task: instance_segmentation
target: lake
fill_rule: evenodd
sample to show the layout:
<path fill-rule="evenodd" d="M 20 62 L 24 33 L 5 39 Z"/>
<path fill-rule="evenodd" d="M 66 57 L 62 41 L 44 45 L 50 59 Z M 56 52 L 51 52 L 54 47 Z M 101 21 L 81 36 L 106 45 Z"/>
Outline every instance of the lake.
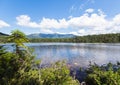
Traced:
<path fill-rule="evenodd" d="M 116 61 L 120 61 L 120 45 L 119 43 L 113 44 L 115 43 L 105 43 L 107 44 L 101 43 L 102 44 L 98 43 L 26 43 L 28 44 L 24 44 L 34 49 L 34 54 L 36 55 L 37 59 L 42 59 L 42 64 L 46 64 L 54 62 L 60 60 L 66 60 L 68 64 L 75 66 L 78 66 L 83 67 L 88 66 L 89 62 L 95 63 L 100 65 L 105 64 L 109 62 L 116 63 Z M 12 48 L 7 49 L 9 50 Z"/>
<path fill-rule="evenodd" d="M 116 61 L 120 61 L 120 45 L 119 43 L 115 44 L 109 43 L 105 44 L 103 43 L 99 44 L 101 43 L 31 43 L 29 44 L 25 44 L 28 46 L 34 48 L 34 53 L 37 57 L 38 58 L 42 59 L 42 63 L 49 63 L 54 62 L 60 60 L 66 60 L 69 64 L 78 66 L 83 67 L 88 66 L 90 62 L 94 63 L 95 61 L 95 63 L 100 65 L 105 64 L 109 62 L 116 63 Z"/>

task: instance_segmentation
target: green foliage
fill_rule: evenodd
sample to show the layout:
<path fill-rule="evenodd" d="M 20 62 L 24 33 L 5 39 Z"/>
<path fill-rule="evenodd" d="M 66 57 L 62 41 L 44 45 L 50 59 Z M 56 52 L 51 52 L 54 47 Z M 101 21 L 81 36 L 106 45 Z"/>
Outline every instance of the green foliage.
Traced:
<path fill-rule="evenodd" d="M 73 39 L 71 38 L 32 38 L 31 37 L 30 42 L 72 42 Z"/>
<path fill-rule="evenodd" d="M 71 76 L 70 75 L 69 76 L 70 72 L 67 66 L 66 67 L 66 63 L 64 61 L 62 62 L 59 61 L 57 62 L 51 66 L 46 68 L 44 68 L 40 70 L 41 74 L 41 80 L 43 85 L 79 85 L 79 82 L 77 80 L 73 80 Z"/>
<path fill-rule="evenodd" d="M 13 45 L 15 45 L 16 53 L 17 54 L 21 54 L 19 53 L 20 51 L 19 47 L 20 48 L 21 47 L 26 48 L 26 46 L 22 43 L 28 42 L 28 39 L 24 33 L 18 30 L 13 30 L 15 31 L 12 31 L 10 36 L 8 38 L 8 42 L 16 43 Z"/>
<path fill-rule="evenodd" d="M 116 34 L 107 34 L 93 35 L 83 36 L 77 37 L 75 38 L 75 42 L 79 42 L 90 43 L 116 43 L 120 42 L 120 33 Z"/>
<path fill-rule="evenodd" d="M 8 36 L 0 36 L 0 43 L 6 43 L 7 41 Z"/>
<path fill-rule="evenodd" d="M 76 80 L 72 79 L 72 78 L 69 74 L 70 72 L 65 63 L 64 62 L 60 62 L 60 61 L 55 63 L 48 67 L 44 67 L 40 69 L 37 68 L 37 65 L 40 63 L 37 61 L 35 61 L 34 57 L 29 55 L 30 54 L 27 54 L 23 52 L 24 55 L 17 55 L 14 53 L 7 52 L 5 53 L 3 51 L 1 52 L 2 48 L 0 51 L 1 53 L 4 53 L 5 54 L 0 55 L 0 85 L 74 85 L 72 84 L 77 85 L 79 85 L 79 82 Z"/>
<path fill-rule="evenodd" d="M 53 38 L 55 39 L 49 38 L 32 38 L 31 37 L 30 42 L 67 42 L 82 43 L 116 43 L 120 42 L 120 33 L 116 34 L 107 34 L 93 35 L 81 36 L 77 36 L 73 38 Z"/>
<path fill-rule="evenodd" d="M 101 67 L 97 65 L 91 65 L 91 66 L 87 71 L 88 75 L 86 79 L 86 83 L 89 85 L 120 85 L 120 73 L 119 69 L 115 70 L 114 68 L 116 65 L 113 66 L 110 62 L 107 66 L 101 66 Z"/>
<path fill-rule="evenodd" d="M 76 80 L 72 79 L 72 77 L 68 74 L 70 73 L 69 70 L 64 62 L 56 62 L 56 63 L 51 65 L 50 67 L 38 68 L 40 64 L 40 61 L 34 59 L 36 58 L 32 55 L 31 49 L 30 51 L 23 43 L 28 41 L 28 40 L 24 34 L 24 33 L 21 32 L 17 30 L 11 32 L 13 33 L 8 37 L 9 41 L 15 43 L 15 46 L 16 52 L 6 52 L 2 45 L 0 48 L 0 85 L 74 85 L 79 85 L 79 82 Z"/>
<path fill-rule="evenodd" d="M 2 55 L 6 53 L 5 51 L 6 49 L 2 47 L 4 46 L 0 46 L 0 55 Z"/>
<path fill-rule="evenodd" d="M 29 77 L 28 73 L 29 74 L 33 72 L 34 72 L 34 70 L 32 71 L 30 70 L 34 67 L 31 67 L 34 65 L 35 67 L 36 63 L 34 60 L 34 56 L 32 56 L 28 53 L 24 51 L 20 52 L 23 54 L 21 55 L 16 55 L 16 53 L 8 52 L 6 52 L 2 47 L 0 50 L 0 82 L 1 80 L 0 85 L 19 85 L 17 84 L 22 85 L 24 84 L 18 84 L 21 83 L 23 82 L 21 81 L 28 82 L 24 80 L 29 79 L 31 79 L 27 81 L 35 80 L 34 81 L 35 83 L 36 79 L 34 75 L 34 77 L 32 77 L 33 75 L 32 73 Z"/>
<path fill-rule="evenodd" d="M 0 56 L 0 77 L 1 85 L 4 85 L 6 83 L 7 85 L 16 74 L 16 71 L 17 73 L 19 66 L 19 62 L 18 64 L 17 59 L 18 57 L 14 54 L 7 52 L 3 52 L 3 50 L 1 47 L 0 51 L 2 51 L 1 55 Z"/>
<path fill-rule="evenodd" d="M 0 43 L 4 43 L 8 41 L 7 40 L 8 35 L 0 32 Z"/>
<path fill-rule="evenodd" d="M 35 77 L 33 73 L 36 73 L 37 71 L 32 70 L 34 65 L 34 68 L 35 66 L 36 68 L 39 62 L 37 61 L 36 63 L 35 58 L 30 51 L 26 46 L 24 46 L 23 42 L 27 42 L 28 40 L 25 35 L 25 34 L 17 30 L 11 32 L 13 33 L 9 36 L 8 41 L 10 41 L 14 43 L 15 43 L 16 48 L 16 52 L 15 53 L 13 52 L 9 52 L 5 51 L 1 46 L 0 49 L 0 82 L 1 80 L 0 85 L 29 85 L 27 84 L 32 85 L 37 85 L 37 83 L 41 83 L 37 80 L 38 76 L 38 75 L 36 76 Z M 23 49 L 20 49 L 21 48 Z"/>
<path fill-rule="evenodd" d="M 24 46 L 23 43 L 28 42 L 28 39 L 24 33 L 18 30 L 13 30 L 15 31 L 12 31 L 10 36 L 8 38 L 8 42 L 13 42 L 14 43 L 18 46 Z"/>

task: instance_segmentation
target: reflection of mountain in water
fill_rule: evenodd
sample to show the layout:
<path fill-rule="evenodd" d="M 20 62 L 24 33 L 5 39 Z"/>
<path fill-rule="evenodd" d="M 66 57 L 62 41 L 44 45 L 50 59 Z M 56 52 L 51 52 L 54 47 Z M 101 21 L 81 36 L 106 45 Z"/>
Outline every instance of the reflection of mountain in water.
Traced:
<path fill-rule="evenodd" d="M 35 49 L 35 53 L 37 56 L 37 58 L 41 58 L 43 61 L 43 63 L 48 63 L 53 62 L 58 60 L 62 60 L 65 59 L 69 64 L 73 65 L 82 66 L 80 67 L 85 66 L 87 66 L 91 60 L 91 62 L 96 62 L 98 64 L 103 64 L 107 63 L 111 61 L 111 62 L 115 62 L 119 60 L 120 60 L 119 58 L 120 52 L 119 54 L 120 46 L 119 44 L 115 45 L 117 44 L 89 44 L 91 43 L 86 44 L 80 43 L 82 44 L 76 43 L 78 44 L 72 43 L 42 43 L 40 44 L 31 44 L 30 46 L 34 48 Z"/>

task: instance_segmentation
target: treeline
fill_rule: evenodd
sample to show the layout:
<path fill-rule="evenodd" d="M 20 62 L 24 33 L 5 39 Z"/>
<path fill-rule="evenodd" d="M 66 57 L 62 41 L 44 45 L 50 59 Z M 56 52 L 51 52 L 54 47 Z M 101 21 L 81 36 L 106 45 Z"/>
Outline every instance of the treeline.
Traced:
<path fill-rule="evenodd" d="M 77 36 L 73 38 L 29 38 L 29 41 L 34 43 L 39 42 L 66 42 L 81 43 L 120 43 L 120 33 L 115 33 L 117 34 L 105 34 L 93 35 L 81 36 Z M 1 36 L 0 34 L 0 43 L 2 43 L 7 42 L 8 36 Z"/>
<path fill-rule="evenodd" d="M 78 36 L 73 38 L 32 38 L 31 37 L 30 42 L 66 42 L 81 43 L 119 43 L 120 41 L 120 33 L 116 33 L 118 34 L 107 34 L 93 35 L 82 36 Z"/>
<path fill-rule="evenodd" d="M 0 43 L 8 42 L 7 41 L 7 39 L 9 35 L 5 34 L 0 32 Z"/>
<path fill-rule="evenodd" d="M 7 42 L 7 38 L 9 37 L 6 36 L 0 36 L 0 43 L 4 43 Z"/>
<path fill-rule="evenodd" d="M 84 37 L 80 36 L 82 37 L 77 37 L 75 38 L 75 42 L 79 42 L 90 43 L 119 43 L 120 41 L 120 33 L 116 34 L 106 34 L 94 35 L 82 36 Z"/>
<path fill-rule="evenodd" d="M 29 39 L 30 41 L 31 42 L 73 42 L 73 38 L 33 38 Z"/>

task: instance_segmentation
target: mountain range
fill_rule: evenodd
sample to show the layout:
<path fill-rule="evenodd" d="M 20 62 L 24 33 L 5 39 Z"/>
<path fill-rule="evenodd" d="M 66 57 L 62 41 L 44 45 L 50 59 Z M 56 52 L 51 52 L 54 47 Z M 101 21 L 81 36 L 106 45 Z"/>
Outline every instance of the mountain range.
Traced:
<path fill-rule="evenodd" d="M 59 33 L 49 34 L 39 33 L 37 34 L 38 33 L 34 34 L 27 35 L 28 38 L 72 38 L 76 36 L 72 34 L 57 34 Z"/>
<path fill-rule="evenodd" d="M 10 35 L 0 32 L 0 36 L 8 36 Z"/>
<path fill-rule="evenodd" d="M 36 33 L 34 34 L 30 34 L 26 36 L 29 38 L 72 38 L 76 36 L 72 34 L 57 34 L 59 33 L 49 34 L 40 33 Z M 8 36 L 10 35 L 0 32 L 0 36 Z"/>

